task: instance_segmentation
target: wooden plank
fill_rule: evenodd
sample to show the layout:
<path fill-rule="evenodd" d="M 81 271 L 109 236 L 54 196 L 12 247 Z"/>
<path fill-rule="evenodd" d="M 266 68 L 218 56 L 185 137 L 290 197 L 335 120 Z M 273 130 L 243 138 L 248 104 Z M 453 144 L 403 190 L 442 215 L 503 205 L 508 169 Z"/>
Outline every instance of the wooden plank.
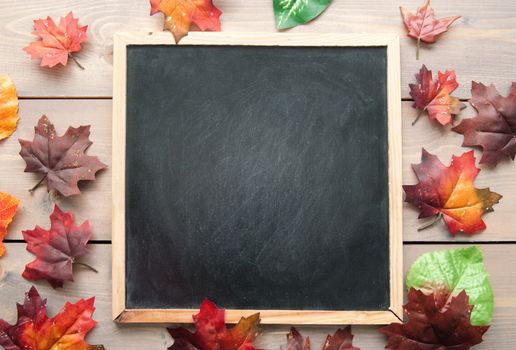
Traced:
<path fill-rule="evenodd" d="M 149 16 L 149 3 L 144 0 L 133 1 L 115 0 L 100 4 L 94 0 L 52 0 L 29 3 L 0 0 L 0 5 L 4 10 L 0 15 L 0 42 L 0 71 L 11 74 L 17 86 L 21 96 L 111 96 L 113 35 L 116 31 L 161 31 L 163 23 L 162 15 Z M 310 25 L 295 28 L 288 32 L 365 33 L 398 33 L 402 38 L 402 96 L 408 97 L 408 86 L 423 62 L 434 70 L 448 68 L 457 70 L 460 86 L 456 94 L 462 98 L 469 98 L 470 80 L 497 84 L 503 94 L 507 91 L 510 82 L 516 75 L 516 67 L 513 63 L 516 50 L 516 26 L 514 22 L 516 11 L 516 2 L 501 0 L 488 0 L 480 2 L 433 0 L 432 4 L 439 17 L 462 15 L 451 31 L 443 36 L 437 44 L 422 50 L 421 61 L 415 60 L 415 41 L 406 38 L 398 8 L 400 2 L 396 0 L 368 0 L 364 1 L 335 1 L 326 12 Z M 68 67 L 61 67 L 53 69 L 41 68 L 22 50 L 32 39 L 32 20 L 50 15 L 56 17 L 62 16 L 72 9 L 82 22 L 89 25 L 89 42 L 77 57 L 86 68 L 83 72 L 71 62 Z M 221 19 L 223 30 L 229 32 L 275 32 L 271 0 L 223 1 L 217 4 L 223 12 Z M 413 12 L 422 4 L 420 0 L 405 0 L 403 5 Z"/>
<path fill-rule="evenodd" d="M 111 240 L 111 100 L 22 100 L 21 105 L 21 120 L 17 131 L 7 140 L 0 142 L 0 191 L 6 191 L 21 199 L 21 206 L 15 220 L 10 227 L 7 239 L 22 239 L 21 230 L 33 228 L 37 224 L 45 226 L 48 222 L 54 199 L 65 210 L 74 210 L 78 221 L 89 218 L 94 234 L 94 240 Z M 83 183 L 80 187 L 83 191 L 82 195 L 66 198 L 59 196 L 49 197 L 43 185 L 32 195 L 27 192 L 38 180 L 39 176 L 23 172 L 25 163 L 18 154 L 20 147 L 17 138 L 32 139 L 34 126 L 42 113 L 46 113 L 55 124 L 59 133 L 63 133 L 69 125 L 92 124 L 91 137 L 94 143 L 88 151 L 93 155 L 98 155 L 101 160 L 108 165 L 108 169 L 98 174 L 96 181 Z M 459 235 L 455 238 L 451 237 L 442 223 L 421 232 L 416 231 L 425 221 L 417 219 L 418 212 L 411 206 L 405 203 L 403 213 L 404 241 L 516 241 L 516 217 L 513 212 L 516 207 L 516 183 L 514 179 L 516 163 L 511 161 L 505 161 L 492 170 L 483 166 L 476 182 L 478 188 L 488 187 L 504 196 L 499 204 L 495 206 L 495 211 L 484 216 L 487 228 L 483 233 L 469 237 L 465 235 Z M 402 110 L 403 136 L 403 184 L 416 184 L 416 178 L 409 164 L 420 162 L 422 147 L 439 156 L 444 163 L 448 164 L 452 154 L 460 154 L 470 149 L 460 147 L 463 136 L 450 131 L 448 127 L 442 127 L 430 122 L 425 116 L 414 126 L 410 125 L 417 112 L 410 107 L 411 103 L 404 101 Z M 465 117 L 472 117 L 475 113 L 470 107 L 461 114 Z M 480 153 L 476 151 L 478 160 Z"/>
<path fill-rule="evenodd" d="M 95 344 L 103 343 L 110 350 L 123 350 L 147 348 L 152 349 L 164 349 L 173 342 L 163 326 L 118 325 L 111 321 L 110 245 L 97 245 L 91 245 L 91 252 L 83 260 L 99 269 L 99 274 L 78 268 L 75 272 L 76 282 L 65 284 L 65 288 L 54 290 L 46 283 L 35 283 L 42 296 L 48 298 L 49 311 L 52 315 L 59 310 L 66 301 L 75 301 L 80 298 L 96 296 L 96 310 L 94 317 L 99 323 L 87 338 L 90 343 Z M 516 264 L 516 245 L 510 244 L 501 245 L 483 245 L 487 269 L 490 273 L 495 295 L 495 309 L 492 327 L 485 337 L 485 342 L 474 348 L 479 350 L 488 349 L 506 350 L 513 349 L 512 341 L 516 328 L 516 299 L 513 294 L 516 289 L 516 270 L 505 268 Z M 25 245 L 21 243 L 7 243 L 7 256 L 0 260 L 0 316 L 9 321 L 15 320 L 16 311 L 14 303 L 23 300 L 23 293 L 29 289 L 31 284 L 20 276 L 25 264 L 33 259 L 32 255 L 24 250 Z M 355 345 L 364 349 L 382 349 L 385 344 L 385 338 L 377 332 L 377 326 L 354 326 Z M 278 349 L 284 344 L 289 327 L 285 326 L 263 326 L 261 335 L 257 343 L 259 348 Z M 421 253 L 438 249 L 447 249 L 456 246 L 444 245 L 406 245 L 404 249 L 405 271 Z M 310 335 L 314 349 L 320 348 L 326 335 L 335 331 L 337 326 L 307 327 L 300 326 L 300 331 L 306 335 Z"/>

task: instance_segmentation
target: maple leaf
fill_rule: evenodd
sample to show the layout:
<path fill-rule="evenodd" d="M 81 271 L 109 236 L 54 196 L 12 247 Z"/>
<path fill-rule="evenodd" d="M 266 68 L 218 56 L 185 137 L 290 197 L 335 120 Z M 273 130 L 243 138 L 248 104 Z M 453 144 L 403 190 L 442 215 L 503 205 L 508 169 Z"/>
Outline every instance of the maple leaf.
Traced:
<path fill-rule="evenodd" d="M 416 76 L 417 84 L 409 84 L 410 90 L 410 94 L 415 101 L 413 107 L 421 111 L 412 124 L 413 126 L 426 109 L 430 120 L 437 120 L 441 125 L 452 124 L 452 115 L 456 115 L 460 113 L 461 109 L 465 108 L 458 98 L 449 95 L 459 86 L 456 80 L 456 75 L 454 71 L 448 70 L 443 73 L 438 71 L 438 79 L 434 83 L 431 70 L 430 72 L 424 64 L 420 71 Z"/>
<path fill-rule="evenodd" d="M 46 178 L 48 191 L 55 190 L 66 196 L 81 194 L 77 184 L 80 180 L 94 180 L 96 172 L 107 167 L 106 165 L 99 161 L 97 157 L 89 156 L 85 155 L 84 153 L 92 143 L 89 139 L 90 130 L 90 126 L 82 126 L 78 128 L 69 127 L 65 134 L 61 137 L 57 136 L 55 128 L 46 116 L 41 116 L 35 129 L 35 135 L 32 142 L 25 140 L 19 140 L 21 147 L 20 154 L 27 164 L 24 172 L 32 172 L 44 174 L 43 178 L 30 191 L 34 191 Z"/>
<path fill-rule="evenodd" d="M 252 344 L 258 333 L 258 327 L 260 320 L 258 313 L 246 318 L 242 317 L 236 325 L 228 329 L 225 324 L 224 309 L 220 309 L 213 303 L 206 298 L 201 305 L 199 313 L 193 317 L 196 328 L 195 334 L 182 327 L 172 329 L 168 328 L 168 331 L 174 339 L 174 343 L 168 350 L 255 350 Z"/>
<path fill-rule="evenodd" d="M 468 296 L 464 290 L 455 297 L 450 297 L 446 290 L 437 291 L 426 296 L 421 290 L 410 289 L 408 296 L 408 301 L 403 308 L 409 320 L 405 323 L 393 323 L 378 330 L 389 338 L 386 348 L 390 349 L 409 350 L 466 350 L 482 341 L 483 334 L 488 330 L 489 326 L 473 326 L 470 322 L 470 317 L 473 306 L 468 303 Z"/>
<path fill-rule="evenodd" d="M 67 302 L 62 309 L 56 316 L 49 318 L 46 313 L 46 301 L 41 298 L 36 288 L 32 287 L 26 295 L 23 305 L 17 304 L 18 314 L 18 319 L 15 325 L 9 325 L 5 320 L 0 320 L 0 344 L 7 350 L 53 350 L 57 349 L 78 350 L 100 350 L 105 348 L 101 345 L 88 345 L 84 339 L 85 335 L 97 324 L 91 317 L 94 311 L 94 298 L 80 300 L 74 304 Z"/>
<path fill-rule="evenodd" d="M 87 26 L 79 27 L 79 20 L 73 17 L 73 13 L 71 12 L 65 17 L 60 19 L 59 25 L 57 25 L 52 18 L 34 20 L 34 30 L 33 34 L 38 36 L 42 39 L 31 43 L 23 49 L 34 58 L 41 58 L 41 66 L 53 67 L 59 64 L 66 66 L 70 57 L 81 69 L 85 69 L 76 59 L 72 54 L 81 50 L 81 44 L 87 40 Z"/>
<path fill-rule="evenodd" d="M 456 16 L 439 19 L 435 19 L 434 12 L 430 5 L 430 0 L 425 0 L 423 6 L 419 9 L 415 15 L 407 11 L 402 7 L 400 6 L 401 15 L 402 15 L 405 26 L 408 32 L 408 36 L 417 40 L 417 47 L 416 56 L 419 60 L 419 55 L 421 43 L 432 44 L 436 42 L 438 36 L 448 30 L 449 26 L 462 16 Z"/>
<path fill-rule="evenodd" d="M 13 81 L 8 75 L 0 75 L 0 141 L 10 136 L 15 130 L 19 121 L 18 108 L 18 99 Z"/>
<path fill-rule="evenodd" d="M 351 327 L 347 326 L 346 328 L 337 330 L 334 335 L 328 335 L 322 348 L 322 350 L 361 350 L 352 345 L 353 336 L 351 333 Z M 282 350 L 309 350 L 311 349 L 309 337 L 304 338 L 293 326 L 290 331 L 287 335 L 287 346 L 282 348 Z"/>
<path fill-rule="evenodd" d="M 4 238 L 7 234 L 7 230 L 8 226 L 12 221 L 15 215 L 20 202 L 18 199 L 6 193 L 0 192 L 0 258 L 5 252 L 5 247 L 2 242 Z"/>
<path fill-rule="evenodd" d="M 470 102 L 472 106 L 476 109 L 478 113 L 476 117 L 463 120 L 460 124 L 451 130 L 464 135 L 464 140 L 462 145 L 471 147 L 478 146 L 482 148 L 483 153 L 479 163 L 495 166 L 503 159 L 510 158 L 514 161 L 516 154 L 516 81 L 512 84 L 508 97 L 502 97 L 497 90 L 495 86 L 491 85 L 488 87 L 481 83 L 472 82 L 472 98 Z"/>
<path fill-rule="evenodd" d="M 274 0 L 273 3 L 276 25 L 277 29 L 288 29 L 308 22 L 319 16 L 330 4 L 332 0 Z"/>
<path fill-rule="evenodd" d="M 212 0 L 150 0 L 151 8 L 151 16 L 161 11 L 165 17 L 164 28 L 170 31 L 173 35 L 177 44 L 184 36 L 187 35 L 192 23 L 199 27 L 203 31 L 209 30 L 214 31 L 220 31 L 221 27 L 219 18 L 222 12 L 218 8 L 214 6 Z"/>
<path fill-rule="evenodd" d="M 453 156 L 451 164 L 448 168 L 441 163 L 437 157 L 422 149 L 422 163 L 412 166 L 419 180 L 418 185 L 403 185 L 406 195 L 405 201 L 414 205 L 420 210 L 419 218 L 436 217 L 432 224 L 422 228 L 428 228 L 442 217 L 452 235 L 460 231 L 468 234 L 473 234 L 486 228 L 485 224 L 481 217 L 486 211 L 491 211 L 494 204 L 498 203 L 502 196 L 487 189 L 477 189 L 472 185 L 480 170 L 475 165 L 474 151 L 466 152 L 459 157 Z"/>
<path fill-rule="evenodd" d="M 76 261 L 76 259 L 87 253 L 87 243 L 92 235 L 88 221 L 83 222 L 80 226 L 76 226 L 72 214 L 63 212 L 56 204 L 54 210 L 50 216 L 51 224 L 50 230 L 45 230 L 38 226 L 33 230 L 26 230 L 22 232 L 24 238 L 27 242 L 27 250 L 37 256 L 36 259 L 27 265 L 23 273 L 23 277 L 29 280 L 47 280 L 54 288 L 58 287 L 62 287 L 65 281 L 73 281 L 73 265 L 76 264 L 87 267 L 96 272 L 97 271 L 88 265 Z"/>

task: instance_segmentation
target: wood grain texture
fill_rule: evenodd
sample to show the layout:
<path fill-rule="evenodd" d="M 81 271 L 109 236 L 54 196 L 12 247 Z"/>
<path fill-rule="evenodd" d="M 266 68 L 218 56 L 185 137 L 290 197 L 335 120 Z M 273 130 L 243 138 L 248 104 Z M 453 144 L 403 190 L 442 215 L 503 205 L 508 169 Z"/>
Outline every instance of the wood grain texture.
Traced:
<path fill-rule="evenodd" d="M 0 6 L 3 10 L 0 17 L 0 71 L 11 74 L 21 96 L 90 96 L 112 96 L 112 70 L 113 34 L 118 31 L 161 31 L 163 23 L 162 15 L 149 16 L 150 5 L 144 0 L 48 0 L 29 3 L 17 1 L 0 0 Z M 433 0 L 432 4 L 439 18 L 458 14 L 464 16 L 434 45 L 423 48 L 420 61 L 415 60 L 415 41 L 406 37 L 398 7 L 401 3 L 397 0 L 369 0 L 365 1 L 336 1 L 312 24 L 295 28 L 288 32 L 351 33 L 398 33 L 402 38 L 402 96 L 408 97 L 408 83 L 412 82 L 422 63 L 435 70 L 456 69 L 460 86 L 455 95 L 468 99 L 471 80 L 497 84 L 502 93 L 506 93 L 511 81 L 516 79 L 516 67 L 513 62 L 516 49 L 516 2 L 501 0 L 489 0 L 481 2 Z M 77 57 L 86 68 L 83 72 L 73 64 L 55 69 L 41 68 L 22 50 L 32 39 L 32 20 L 49 15 L 55 17 L 63 16 L 72 9 L 82 22 L 89 25 L 89 41 Z M 223 32 L 253 32 L 276 33 L 271 2 L 267 0 L 241 0 L 229 1 L 219 0 L 216 5 L 224 12 L 221 18 Z M 413 12 L 421 5 L 421 1 L 415 0 L 401 1 L 405 7 Z"/>
<path fill-rule="evenodd" d="M 21 239 L 21 229 L 31 229 L 37 224 L 45 226 L 55 201 L 66 210 L 73 210 L 78 221 L 89 219 L 92 226 L 94 240 L 111 240 L 111 100 L 22 100 L 21 105 L 21 119 L 17 131 L 8 139 L 0 142 L 0 191 L 5 191 L 21 199 L 21 204 L 17 216 L 9 228 L 7 239 Z M 60 196 L 50 197 L 43 185 L 32 195 L 27 192 L 40 178 L 36 175 L 22 172 L 26 164 L 18 154 L 20 148 L 18 138 L 31 139 L 33 135 L 33 128 L 39 118 L 44 112 L 54 122 L 59 133 L 64 133 L 68 125 L 92 124 L 91 137 L 93 143 L 88 152 L 99 157 L 104 163 L 108 164 L 108 169 L 100 173 L 95 181 L 79 184 L 83 194 L 67 198 Z M 483 216 L 488 228 L 484 232 L 470 237 L 460 234 L 453 238 L 442 223 L 418 233 L 417 229 L 427 221 L 417 219 L 418 211 L 408 204 L 404 204 L 403 217 L 404 241 L 516 241 L 516 217 L 513 212 L 516 207 L 516 183 L 513 178 L 516 171 L 516 162 L 506 161 L 501 163 L 494 169 L 483 167 L 475 183 L 478 188 L 488 187 L 504 196 L 493 212 Z M 420 162 L 422 147 L 439 156 L 443 163 L 448 164 L 452 154 L 458 155 L 470 149 L 461 147 L 462 135 L 449 131 L 450 127 L 441 127 L 424 117 L 413 127 L 411 123 L 416 112 L 408 101 L 402 104 L 403 142 L 403 184 L 416 184 L 416 177 L 409 165 Z M 475 113 L 470 107 L 462 113 L 462 117 L 472 117 Z M 476 149 L 477 161 L 480 154 Z"/>
<path fill-rule="evenodd" d="M 76 282 L 67 283 L 63 289 L 53 290 L 47 283 L 37 283 L 36 285 L 42 296 L 48 298 L 49 312 L 53 314 L 58 311 L 67 300 L 74 301 L 80 298 L 96 297 L 94 317 L 99 323 L 86 340 L 93 344 L 103 343 L 110 350 L 123 350 L 147 348 L 155 350 L 164 349 L 173 342 L 163 326 L 157 325 L 149 326 L 119 325 L 111 321 L 110 245 L 91 245 L 91 252 L 83 260 L 99 269 L 99 275 L 81 268 L 75 271 Z M 485 337 L 485 342 L 474 348 L 480 350 L 494 349 L 501 350 L 509 350 L 513 348 L 512 338 L 516 331 L 516 299 L 514 293 L 516 289 L 516 270 L 506 267 L 516 265 L 516 245 L 508 244 L 504 245 L 481 245 L 484 252 L 487 269 L 490 272 L 495 295 L 495 309 L 492 327 Z M 23 243 L 8 243 L 6 257 L 0 260 L 0 317 L 13 322 L 16 313 L 14 303 L 22 300 L 25 293 L 32 285 L 21 277 L 24 265 L 34 257 L 26 251 Z M 375 326 L 354 326 L 355 344 L 365 350 L 382 349 L 386 342 Z M 260 348 L 278 350 L 284 344 L 289 327 L 285 326 L 264 326 L 257 344 Z M 404 249 L 405 265 L 403 270 L 407 271 L 409 267 L 420 254 L 435 250 L 452 248 L 448 245 L 406 245 Z M 310 335 L 314 349 L 320 348 L 326 335 L 334 332 L 337 327 L 322 326 L 324 327 L 298 327 L 303 334 Z"/>

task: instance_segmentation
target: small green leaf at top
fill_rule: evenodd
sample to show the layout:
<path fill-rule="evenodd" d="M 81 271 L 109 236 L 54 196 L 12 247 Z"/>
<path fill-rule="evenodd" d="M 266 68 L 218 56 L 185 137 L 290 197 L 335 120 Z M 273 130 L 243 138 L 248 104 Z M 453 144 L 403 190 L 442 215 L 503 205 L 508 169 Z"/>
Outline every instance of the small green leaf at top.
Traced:
<path fill-rule="evenodd" d="M 413 288 L 425 290 L 436 288 L 445 285 L 451 292 L 452 297 L 457 295 L 464 289 L 469 297 L 469 303 L 474 306 L 471 316 L 471 324 L 477 326 L 490 325 L 494 306 L 494 301 L 493 292 L 488 274 L 484 265 L 482 252 L 479 247 L 473 246 L 466 248 L 461 248 L 441 251 L 437 251 L 424 254 L 417 259 L 411 267 L 407 275 L 406 284 L 408 289 Z"/>
<path fill-rule="evenodd" d="M 274 11 L 277 29 L 288 29 L 309 22 L 318 16 L 328 7 L 332 0 L 273 0 Z"/>

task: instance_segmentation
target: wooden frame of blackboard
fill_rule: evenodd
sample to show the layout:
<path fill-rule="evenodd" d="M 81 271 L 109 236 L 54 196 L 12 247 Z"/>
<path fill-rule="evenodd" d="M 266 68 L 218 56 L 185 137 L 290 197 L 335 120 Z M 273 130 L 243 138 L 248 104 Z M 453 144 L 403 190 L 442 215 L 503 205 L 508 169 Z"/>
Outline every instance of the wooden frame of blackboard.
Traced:
<path fill-rule="evenodd" d="M 401 125 L 400 54 L 399 37 L 394 34 L 311 34 L 276 33 L 272 34 L 258 33 L 209 33 L 193 32 L 181 40 L 180 45 L 298 46 L 387 47 L 387 78 L 389 191 L 390 277 L 390 306 L 388 310 L 371 311 L 263 310 L 226 310 L 226 322 L 235 324 L 241 317 L 260 312 L 263 324 L 309 324 L 313 325 L 368 324 L 383 324 L 398 321 L 398 315 L 402 315 L 403 287 L 402 262 L 402 185 L 401 158 L 402 138 Z M 198 311 L 193 309 L 127 309 L 125 303 L 125 168 L 127 47 L 134 45 L 175 45 L 173 36 L 165 31 L 157 33 L 116 33 L 114 38 L 113 136 L 112 227 L 112 274 L 113 300 L 112 311 L 114 320 L 121 323 L 192 323 L 192 314 Z"/>

